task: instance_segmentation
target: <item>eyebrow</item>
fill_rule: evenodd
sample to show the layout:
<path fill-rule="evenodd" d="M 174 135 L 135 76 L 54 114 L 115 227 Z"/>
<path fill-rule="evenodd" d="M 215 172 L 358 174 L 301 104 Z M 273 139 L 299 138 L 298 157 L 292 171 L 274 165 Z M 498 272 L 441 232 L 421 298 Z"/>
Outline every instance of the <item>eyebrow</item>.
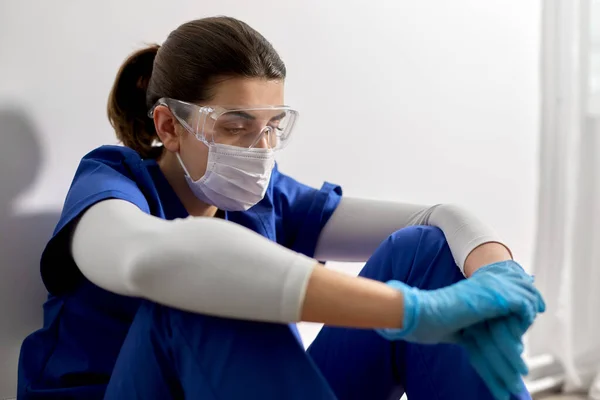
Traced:
<path fill-rule="evenodd" d="M 256 120 L 255 116 L 252 115 L 244 111 L 231 111 L 226 113 L 236 115 L 238 116 L 248 120 Z M 270 121 L 276 121 L 280 120 L 285 117 L 286 113 L 287 112 L 283 112 L 271 118 Z"/>
<path fill-rule="evenodd" d="M 270 121 L 277 121 L 282 119 L 286 116 L 286 112 L 283 112 L 271 118 Z"/>

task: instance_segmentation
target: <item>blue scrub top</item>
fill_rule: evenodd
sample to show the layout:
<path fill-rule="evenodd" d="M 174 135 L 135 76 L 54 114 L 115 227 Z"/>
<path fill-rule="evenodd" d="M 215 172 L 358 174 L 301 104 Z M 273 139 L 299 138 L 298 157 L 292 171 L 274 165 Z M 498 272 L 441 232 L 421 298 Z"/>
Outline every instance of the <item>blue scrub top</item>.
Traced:
<path fill-rule="evenodd" d="M 101 392 L 108 382 L 118 354 L 139 305 L 139 299 L 116 295 L 94 285 L 82 275 L 71 256 L 69 239 L 72 223 L 87 208 L 104 199 L 115 198 L 131 202 L 148 214 L 168 220 L 188 217 L 187 212 L 165 178 L 155 160 L 143 160 L 134 150 L 119 146 L 101 146 L 83 157 L 70 187 L 59 222 L 41 257 L 41 276 L 50 296 L 44 305 L 44 327 L 28 336 L 22 346 L 19 367 L 19 397 L 36 398 L 89 398 L 95 392 Z M 246 212 L 225 212 L 225 218 L 248 228 L 288 248 L 312 257 L 321 230 L 339 203 L 342 194 L 341 187 L 326 183 L 319 190 L 306 186 L 283 174 L 275 167 L 265 198 Z"/>

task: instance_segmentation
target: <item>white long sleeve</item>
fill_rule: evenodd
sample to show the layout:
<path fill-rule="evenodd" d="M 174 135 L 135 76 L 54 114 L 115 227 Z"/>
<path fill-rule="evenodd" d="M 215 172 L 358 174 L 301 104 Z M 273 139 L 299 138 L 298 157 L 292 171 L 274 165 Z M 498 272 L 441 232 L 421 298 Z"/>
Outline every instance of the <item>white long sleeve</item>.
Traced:
<path fill-rule="evenodd" d="M 73 232 L 71 250 L 75 262 L 83 274 L 94 284 L 114 293 L 144 298 L 173 307 L 193 312 L 235 318 L 279 322 L 298 322 L 309 277 L 317 261 L 292 251 L 232 222 L 214 218 L 190 218 L 168 221 L 148 215 L 131 203 L 122 200 L 110 199 L 95 204 L 82 215 Z"/>
<path fill-rule="evenodd" d="M 456 206 L 442 205 L 431 207 L 401 203 L 349 198 L 343 198 L 322 231 L 317 244 L 315 259 L 310 258 L 279 245 L 235 223 L 215 218 L 190 218 L 168 221 L 148 215 L 131 203 L 121 200 L 105 200 L 90 207 L 78 221 L 72 236 L 71 249 L 74 260 L 81 271 L 91 282 L 109 291 L 124 295 L 144 298 L 173 307 L 194 312 L 233 318 L 281 322 L 299 321 L 309 278 L 317 260 L 338 261 L 366 261 L 385 238 L 395 231 L 410 225 L 430 225 L 440 227 L 445 235 L 458 266 L 463 270 L 465 259 L 474 248 L 486 242 L 501 242 L 495 232 L 468 213 Z"/>
<path fill-rule="evenodd" d="M 315 258 L 320 260 L 337 261 L 366 261 L 384 239 L 395 231 L 411 225 L 427 225 L 439 227 L 443 231 L 456 263 L 463 272 L 466 258 L 479 245 L 490 242 L 502 243 L 495 231 L 465 210 L 455 205 L 437 205 L 432 207 L 403 203 L 344 197 L 322 231 L 317 244 Z"/>

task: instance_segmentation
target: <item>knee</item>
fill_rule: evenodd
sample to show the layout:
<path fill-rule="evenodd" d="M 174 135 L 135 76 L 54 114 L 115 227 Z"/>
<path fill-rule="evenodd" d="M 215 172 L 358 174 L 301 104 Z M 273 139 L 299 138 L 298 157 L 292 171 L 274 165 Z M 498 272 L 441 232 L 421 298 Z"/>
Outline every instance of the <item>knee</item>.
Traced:
<path fill-rule="evenodd" d="M 432 226 L 410 226 L 397 231 L 390 235 L 387 242 L 389 249 L 395 253 L 405 253 L 410 250 L 416 253 L 425 254 L 437 254 L 441 252 L 449 252 L 449 248 L 444 233 L 440 228 Z"/>
<path fill-rule="evenodd" d="M 436 226 L 420 225 L 415 225 L 413 226 L 409 226 L 399 230 L 393 233 L 390 237 L 399 237 L 403 240 L 416 239 L 420 239 L 424 237 L 428 240 L 433 241 L 446 241 L 445 236 L 442 230 Z"/>
<path fill-rule="evenodd" d="M 404 277 L 407 284 L 425 289 L 434 289 L 449 285 L 463 278 L 454 260 L 445 236 L 440 228 L 429 226 L 411 226 L 393 233 L 386 242 L 387 252 L 393 261 L 392 266 L 396 269 L 395 276 Z"/>

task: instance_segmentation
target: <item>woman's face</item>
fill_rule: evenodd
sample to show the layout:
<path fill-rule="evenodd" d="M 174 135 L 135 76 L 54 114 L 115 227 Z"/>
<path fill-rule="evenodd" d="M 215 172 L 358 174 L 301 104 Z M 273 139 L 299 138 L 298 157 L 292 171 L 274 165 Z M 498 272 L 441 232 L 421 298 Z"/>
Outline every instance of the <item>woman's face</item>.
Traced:
<path fill-rule="evenodd" d="M 230 107 L 245 107 L 249 108 L 268 105 L 284 105 L 284 81 L 279 81 L 251 78 L 231 78 L 220 82 L 213 89 L 214 96 L 207 105 Z M 180 125 L 176 124 L 177 133 L 179 138 L 178 151 L 192 179 L 197 180 L 205 174 L 207 165 L 208 147 Z"/>

